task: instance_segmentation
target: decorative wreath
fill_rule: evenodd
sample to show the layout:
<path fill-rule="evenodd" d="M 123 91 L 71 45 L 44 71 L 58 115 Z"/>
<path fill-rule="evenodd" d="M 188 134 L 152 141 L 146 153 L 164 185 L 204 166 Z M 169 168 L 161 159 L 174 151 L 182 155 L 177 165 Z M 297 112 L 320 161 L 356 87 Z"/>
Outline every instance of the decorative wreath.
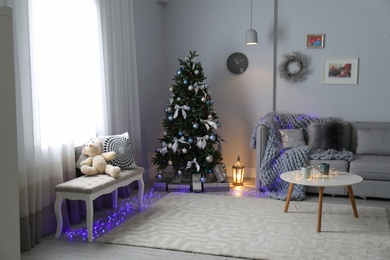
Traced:
<path fill-rule="evenodd" d="M 302 53 L 298 52 L 294 52 L 292 53 L 283 55 L 283 60 L 281 64 L 279 65 L 278 70 L 280 74 L 280 77 L 283 78 L 288 81 L 293 82 L 297 82 L 305 80 L 307 75 L 310 73 L 309 69 L 310 61 L 311 61 L 310 57 Z M 293 71 L 291 71 L 291 64 L 293 64 L 297 65 L 298 69 L 299 70 Z"/>

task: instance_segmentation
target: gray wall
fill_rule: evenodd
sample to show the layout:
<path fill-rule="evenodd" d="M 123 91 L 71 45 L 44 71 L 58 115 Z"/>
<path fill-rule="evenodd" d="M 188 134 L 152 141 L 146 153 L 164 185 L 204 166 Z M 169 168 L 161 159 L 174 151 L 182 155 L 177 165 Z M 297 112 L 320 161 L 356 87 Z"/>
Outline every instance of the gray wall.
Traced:
<path fill-rule="evenodd" d="M 386 112 L 390 106 L 387 101 L 390 94 L 389 82 L 390 36 L 390 1 L 386 0 L 367 1 L 363 0 L 293 0 L 253 0 L 253 28 L 258 32 L 259 44 L 254 46 L 245 46 L 245 33 L 250 27 L 250 0 L 168 0 L 168 4 L 162 4 L 154 0 L 134 0 L 136 18 L 137 58 L 139 74 L 141 113 L 142 119 L 144 166 L 147 167 L 163 130 L 160 125 L 164 115 L 163 111 L 169 96 L 169 90 L 177 65 L 177 58 L 183 58 L 189 54 L 189 50 L 196 50 L 199 55 L 198 60 L 202 63 L 214 101 L 214 108 L 219 115 L 222 126 L 219 131 L 226 141 L 223 146 L 224 162 L 230 169 L 239 154 L 248 171 L 254 177 L 255 152 L 249 148 L 249 141 L 254 126 L 260 117 L 273 110 L 275 104 L 277 112 L 304 113 L 320 116 L 331 116 L 352 121 L 390 121 L 390 114 Z M 322 85 L 321 80 L 323 58 L 354 58 L 359 57 L 359 85 Z M 306 81 L 296 84 L 289 83 L 277 76 L 274 81 L 274 67 L 282 61 L 282 54 L 300 51 L 312 57 L 311 72 Z M 233 75 L 226 69 L 226 58 L 235 51 L 243 52 L 248 56 L 250 64 L 248 70 L 242 75 Z M 325 35 L 325 49 L 307 49 L 305 45 L 306 35 L 312 33 L 321 33 Z M 274 24 L 275 12 L 277 16 L 277 41 L 274 40 Z M 275 87 L 276 95 L 272 95 Z"/>
<path fill-rule="evenodd" d="M 138 165 L 145 167 L 146 171 L 154 167 L 151 162 L 155 149 L 158 144 L 158 139 L 161 133 L 161 121 L 164 115 L 163 108 L 166 103 L 167 88 L 163 82 L 166 72 L 165 48 L 163 43 L 164 37 L 164 6 L 158 3 L 154 0 L 135 0 L 133 4 L 134 7 L 136 40 L 137 64 L 139 87 L 139 96 L 141 123 L 141 143 L 142 145 L 141 150 L 142 158 L 135 158 Z"/>
<path fill-rule="evenodd" d="M 390 121 L 389 107 L 390 87 L 390 0 L 375 0 L 371 1 L 359 0 L 338 0 L 316 1 L 299 0 L 289 1 L 279 1 L 278 65 L 281 60 L 281 55 L 296 50 L 309 54 L 312 58 L 312 72 L 306 81 L 298 84 L 290 84 L 278 77 L 277 84 L 277 110 L 284 112 L 305 112 L 320 116 L 332 116 L 353 121 Z M 322 58 L 354 58 L 359 57 L 359 76 L 357 85 L 321 85 Z M 325 49 L 307 49 L 303 46 L 306 33 L 325 33 Z"/>

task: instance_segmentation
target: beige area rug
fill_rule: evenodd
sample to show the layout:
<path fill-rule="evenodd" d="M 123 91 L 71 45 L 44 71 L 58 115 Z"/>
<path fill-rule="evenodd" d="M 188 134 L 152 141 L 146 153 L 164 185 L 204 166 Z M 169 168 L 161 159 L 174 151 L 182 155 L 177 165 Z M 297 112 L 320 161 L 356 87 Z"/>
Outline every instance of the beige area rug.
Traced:
<path fill-rule="evenodd" d="M 240 198 L 227 196 L 187 193 L 171 193 L 143 211 L 108 233 L 97 239 L 98 242 L 181 251 L 206 254 L 256 259 L 390 259 L 390 229 L 385 209 L 373 207 L 357 207 L 359 218 L 354 218 L 351 205 L 323 204 L 322 233 L 316 233 L 317 221 L 317 204 L 312 202 L 296 201 L 291 201 L 288 213 L 283 213 L 284 201 L 260 198 Z"/>

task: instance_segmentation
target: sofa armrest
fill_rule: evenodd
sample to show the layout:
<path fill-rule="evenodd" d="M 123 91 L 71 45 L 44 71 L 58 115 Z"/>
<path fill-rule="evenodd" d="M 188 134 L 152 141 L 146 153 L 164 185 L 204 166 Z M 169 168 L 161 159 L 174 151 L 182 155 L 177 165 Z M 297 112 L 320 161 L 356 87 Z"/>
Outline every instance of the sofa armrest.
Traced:
<path fill-rule="evenodd" d="M 260 173 L 259 169 L 262 161 L 264 157 L 264 155 L 268 140 L 268 129 L 267 127 L 263 125 L 259 125 L 257 128 L 256 135 L 256 186 L 259 190 L 260 186 Z"/>

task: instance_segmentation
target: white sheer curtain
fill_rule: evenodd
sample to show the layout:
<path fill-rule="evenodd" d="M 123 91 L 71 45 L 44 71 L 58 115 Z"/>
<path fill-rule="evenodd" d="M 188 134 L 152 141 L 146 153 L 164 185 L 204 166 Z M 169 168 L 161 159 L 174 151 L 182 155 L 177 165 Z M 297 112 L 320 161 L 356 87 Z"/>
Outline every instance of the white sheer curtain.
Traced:
<path fill-rule="evenodd" d="M 55 223 L 53 205 L 55 199 L 54 185 L 75 177 L 74 146 L 98 133 L 104 134 L 117 133 L 128 131 L 133 140 L 135 150 L 138 150 L 140 137 L 137 81 L 136 77 L 134 35 L 132 16 L 132 0 L 111 1 L 85 0 L 22 0 L 14 1 L 0 0 L 0 5 L 13 7 L 14 19 L 14 28 L 16 84 L 18 124 L 18 141 L 21 247 L 22 251 L 30 250 L 36 243 L 40 243 L 40 237 L 55 231 Z M 102 53 L 104 48 L 104 66 Z"/>
<path fill-rule="evenodd" d="M 140 143 L 141 137 L 137 74 L 136 63 L 135 38 L 134 25 L 133 4 L 133 0 L 117 0 L 113 1 L 97 0 L 100 16 L 103 44 L 106 95 L 108 115 L 107 130 L 109 134 L 119 134 L 128 131 L 132 142 L 136 160 L 140 156 Z"/>
<path fill-rule="evenodd" d="M 40 138 L 42 147 L 46 147 L 55 145 L 60 146 L 65 143 L 83 142 L 87 138 L 93 136 L 102 124 L 100 119 L 104 112 L 102 93 L 103 85 L 102 57 L 100 31 L 96 3 L 92 0 L 67 0 L 32 0 L 30 6 L 30 34 L 32 54 L 33 88 L 36 92 L 34 96 L 37 102 L 37 114 L 40 114 L 36 138 Z"/>
<path fill-rule="evenodd" d="M 39 160 L 39 171 L 34 172 L 34 177 L 41 176 L 41 183 L 34 182 L 28 190 L 29 197 L 35 183 L 42 185 L 36 190 L 37 201 L 41 201 L 42 215 L 41 226 L 42 236 L 53 232 L 53 204 L 55 200 L 54 185 L 75 177 L 74 146 L 85 142 L 95 135 L 101 126 L 105 108 L 102 95 L 104 83 L 100 31 L 95 0 L 67 0 L 29 0 L 29 6 L 30 52 L 31 62 L 33 113 L 33 120 L 35 148 L 35 155 Z"/>

